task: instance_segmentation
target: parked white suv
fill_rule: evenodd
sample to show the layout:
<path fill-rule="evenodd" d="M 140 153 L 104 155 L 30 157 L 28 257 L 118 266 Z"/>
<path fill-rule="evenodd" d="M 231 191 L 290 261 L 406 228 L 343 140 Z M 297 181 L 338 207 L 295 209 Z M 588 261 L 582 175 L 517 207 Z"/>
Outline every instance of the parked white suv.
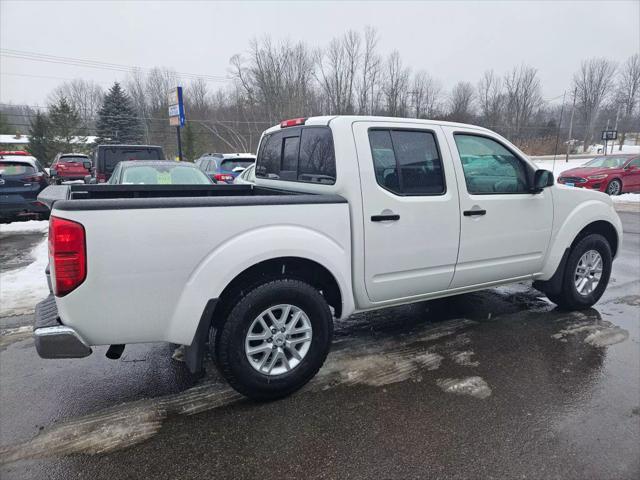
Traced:
<path fill-rule="evenodd" d="M 608 195 L 554 184 L 551 172 L 539 170 L 516 147 L 492 131 L 470 125 L 411 119 L 340 116 L 290 120 L 266 131 L 261 138 L 256 167 L 256 185 L 191 186 L 189 193 L 172 186 L 105 186 L 81 185 L 50 187 L 39 197 L 52 205 L 50 248 L 52 296 L 38 306 L 35 330 L 36 347 L 43 358 L 89 355 L 92 345 L 112 345 L 108 355 L 117 357 L 126 343 L 165 341 L 187 345 L 186 359 L 191 370 L 200 369 L 203 353 L 207 347 L 231 385 L 244 394 L 261 400 L 284 396 L 303 386 L 321 368 L 330 346 L 334 321 L 358 312 L 463 293 L 529 279 L 561 308 L 580 309 L 594 305 L 605 290 L 622 237 L 621 224 Z"/>

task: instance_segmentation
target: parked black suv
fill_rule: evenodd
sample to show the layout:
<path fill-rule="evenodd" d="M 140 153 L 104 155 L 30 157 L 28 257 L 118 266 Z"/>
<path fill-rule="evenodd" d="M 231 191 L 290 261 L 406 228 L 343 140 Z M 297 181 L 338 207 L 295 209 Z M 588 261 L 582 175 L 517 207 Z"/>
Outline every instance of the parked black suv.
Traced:
<path fill-rule="evenodd" d="M 116 165 L 121 161 L 144 160 L 165 160 L 165 156 L 162 147 L 158 146 L 142 145 L 98 145 L 94 150 L 92 154 L 93 165 L 92 174 L 96 183 L 104 183 L 108 181 Z"/>
<path fill-rule="evenodd" d="M 25 152 L 0 152 L 0 223 L 9 223 L 16 220 L 45 219 L 49 218 L 49 208 L 37 200 L 38 194 L 49 185 L 49 176 L 36 158 L 30 156 Z"/>

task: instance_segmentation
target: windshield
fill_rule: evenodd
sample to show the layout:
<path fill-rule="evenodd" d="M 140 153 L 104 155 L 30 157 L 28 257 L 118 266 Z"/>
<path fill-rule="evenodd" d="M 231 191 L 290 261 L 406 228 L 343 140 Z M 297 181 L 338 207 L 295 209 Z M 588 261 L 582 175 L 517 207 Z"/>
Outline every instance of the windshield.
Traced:
<path fill-rule="evenodd" d="M 138 160 L 163 160 L 161 150 L 157 148 L 130 148 L 114 147 L 112 148 L 106 148 L 104 152 L 105 170 L 110 173 L 111 173 L 119 161 Z"/>
<path fill-rule="evenodd" d="M 136 184 L 159 185 L 163 184 L 172 185 L 207 185 L 212 183 L 204 173 L 194 167 L 181 165 L 141 165 L 139 166 L 129 166 L 124 170 L 121 184 Z"/>
<path fill-rule="evenodd" d="M 0 174 L 5 176 L 20 175 L 30 174 L 35 172 L 35 168 L 30 165 L 24 163 L 10 162 L 6 162 L 2 161 L 4 162 L 0 162 Z"/>
<path fill-rule="evenodd" d="M 221 163 L 221 170 L 232 171 L 239 167 L 243 169 L 247 168 L 254 163 L 254 159 L 231 159 L 227 160 L 223 160 Z"/>
<path fill-rule="evenodd" d="M 600 157 L 597 157 L 583 165 L 584 167 L 603 168 L 621 168 L 628 159 L 627 157 L 604 156 Z"/>

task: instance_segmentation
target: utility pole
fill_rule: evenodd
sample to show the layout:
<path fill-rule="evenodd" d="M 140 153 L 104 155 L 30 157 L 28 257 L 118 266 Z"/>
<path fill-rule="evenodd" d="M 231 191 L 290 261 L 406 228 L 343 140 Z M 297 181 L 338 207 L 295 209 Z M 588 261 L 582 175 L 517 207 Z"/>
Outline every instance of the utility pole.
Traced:
<path fill-rule="evenodd" d="M 608 143 L 607 134 L 605 134 L 605 139 L 604 149 L 604 153 L 605 157 L 607 155 L 607 151 Z M 607 119 L 607 123 L 605 129 L 606 132 L 608 132 L 609 128 L 609 119 Z"/>
<path fill-rule="evenodd" d="M 566 155 L 565 162 L 568 163 L 571 144 L 572 136 L 572 129 L 574 117 L 575 109 L 576 98 L 577 92 L 577 88 L 574 88 L 573 99 L 572 109 L 571 113 L 568 137 Z"/>
<path fill-rule="evenodd" d="M 563 100 L 561 108 L 560 117 L 560 119 L 558 125 L 556 138 L 556 142 L 554 150 L 553 165 L 553 170 L 555 170 L 555 164 L 558 147 L 559 141 L 560 131 L 562 123 L 563 118 L 563 114 L 565 101 L 566 91 L 563 94 Z"/>

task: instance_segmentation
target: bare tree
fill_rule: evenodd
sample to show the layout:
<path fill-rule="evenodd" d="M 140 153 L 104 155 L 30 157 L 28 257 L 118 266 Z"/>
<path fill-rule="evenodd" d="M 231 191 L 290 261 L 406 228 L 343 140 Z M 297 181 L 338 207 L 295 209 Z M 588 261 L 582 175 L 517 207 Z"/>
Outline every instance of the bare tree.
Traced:
<path fill-rule="evenodd" d="M 501 118 L 503 112 L 505 96 L 502 91 L 502 80 L 495 74 L 493 70 L 488 70 L 483 75 L 477 86 L 477 97 L 480 113 L 482 123 L 488 128 L 497 129 L 500 125 Z"/>
<path fill-rule="evenodd" d="M 532 117 L 535 112 L 542 104 L 541 90 L 540 82 L 535 68 L 523 65 L 515 68 L 504 76 L 505 98 L 505 109 L 506 125 L 512 138 L 521 138 Z"/>
<path fill-rule="evenodd" d="M 626 134 L 631 125 L 634 120 L 636 125 L 640 123 L 640 119 L 633 117 L 640 105 L 640 54 L 635 54 L 626 61 L 620 73 L 617 89 L 617 99 L 623 113 L 620 125 L 622 129 L 619 146 L 620 151 L 625 141 Z"/>
<path fill-rule="evenodd" d="M 611 93 L 616 68 L 615 63 L 604 58 L 593 58 L 582 62 L 580 70 L 574 75 L 573 83 L 576 93 L 576 102 L 584 121 L 585 129 L 584 136 L 583 151 L 586 151 L 591 142 L 594 125 L 599 111 L 604 102 Z"/>
<path fill-rule="evenodd" d="M 414 114 L 416 118 L 434 118 L 437 114 L 439 99 L 442 90 L 439 82 L 430 76 L 427 72 L 420 71 L 415 74 L 411 87 L 411 94 L 413 101 Z"/>
<path fill-rule="evenodd" d="M 376 51 L 378 39 L 377 32 L 373 27 L 368 26 L 365 28 L 364 41 L 364 46 L 361 63 L 360 78 L 357 84 L 357 91 L 358 113 L 363 115 L 368 114 L 374 114 L 378 109 L 379 93 L 380 89 L 381 65 L 382 64 L 380 56 Z"/>
<path fill-rule="evenodd" d="M 410 70 L 404 67 L 398 51 L 394 50 L 390 55 L 387 61 L 387 69 L 384 90 L 384 94 L 386 102 L 387 114 L 390 116 L 406 116 L 407 114 L 409 99 L 409 82 Z"/>
<path fill-rule="evenodd" d="M 76 79 L 65 82 L 54 89 L 49 96 L 49 103 L 57 103 L 64 97 L 80 117 L 81 121 L 84 126 L 90 126 L 94 123 L 97 113 L 101 106 L 104 95 L 104 90 L 100 85 L 92 81 L 80 79 Z"/>
<path fill-rule="evenodd" d="M 474 110 L 474 86 L 469 82 L 464 82 L 460 81 L 454 86 L 449 97 L 449 107 L 448 120 L 466 123 L 472 121 Z"/>
<path fill-rule="evenodd" d="M 291 115 L 295 116 L 304 115 L 311 113 L 310 101 L 313 97 L 313 80 L 314 66 L 313 57 L 306 45 L 302 42 L 292 45 L 288 42 L 274 44 L 268 36 L 260 41 L 253 39 L 250 45 L 249 58 L 245 58 L 239 55 L 232 57 L 231 61 L 234 78 L 237 84 L 243 91 L 248 103 L 256 108 L 262 117 L 278 121 Z"/>
<path fill-rule="evenodd" d="M 353 31 L 349 31 L 341 38 L 334 38 L 325 50 L 320 50 L 316 56 L 317 66 L 316 76 L 328 102 L 329 113 L 336 114 L 354 113 L 354 95 L 356 76 L 360 62 L 360 48 L 361 42 L 359 34 Z"/>
<path fill-rule="evenodd" d="M 206 81 L 200 77 L 191 82 L 187 89 L 187 93 L 186 98 L 192 110 L 198 115 L 204 114 L 208 106 L 208 94 L 209 94 Z"/>

